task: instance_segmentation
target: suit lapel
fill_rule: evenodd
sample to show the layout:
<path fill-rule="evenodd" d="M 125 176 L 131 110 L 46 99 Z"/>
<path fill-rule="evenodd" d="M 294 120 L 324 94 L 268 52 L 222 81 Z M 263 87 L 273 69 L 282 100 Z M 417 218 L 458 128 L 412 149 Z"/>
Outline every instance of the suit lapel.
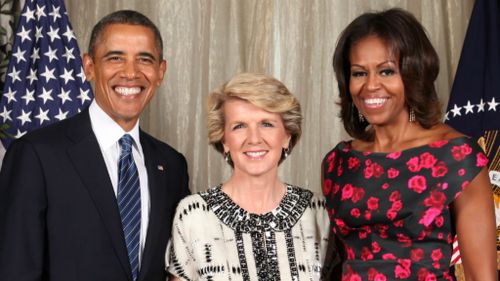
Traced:
<path fill-rule="evenodd" d="M 74 146 L 68 149 L 68 154 L 88 191 L 99 213 L 108 232 L 116 254 L 124 270 L 131 279 L 131 271 L 127 251 L 125 246 L 121 220 L 118 209 L 116 199 L 103 157 L 96 138 L 91 128 L 88 110 L 78 116 L 74 126 L 68 131 L 68 135 L 74 142 Z"/>
<path fill-rule="evenodd" d="M 162 243 L 159 242 L 162 237 L 160 231 L 162 223 L 166 223 L 165 215 L 165 208 L 164 208 L 167 189 L 165 188 L 166 184 L 166 177 L 167 169 L 165 161 L 166 160 L 159 157 L 159 153 L 154 145 L 145 134 L 141 132 L 141 143 L 145 159 L 145 165 L 147 170 L 149 187 L 151 209 L 150 207 L 149 223 L 147 233 L 145 246 L 142 258 L 139 280 L 143 280 L 149 270 L 150 264 L 155 264 L 152 260 L 154 251 L 156 251 L 155 247 L 157 247 Z"/>

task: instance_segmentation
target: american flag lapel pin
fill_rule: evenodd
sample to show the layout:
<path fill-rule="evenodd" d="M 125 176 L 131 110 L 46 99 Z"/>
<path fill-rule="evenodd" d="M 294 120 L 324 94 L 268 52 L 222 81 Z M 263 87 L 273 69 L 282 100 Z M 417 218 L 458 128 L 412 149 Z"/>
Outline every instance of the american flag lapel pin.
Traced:
<path fill-rule="evenodd" d="M 163 165 L 157 165 L 157 169 L 160 171 L 164 171 L 164 169 Z"/>

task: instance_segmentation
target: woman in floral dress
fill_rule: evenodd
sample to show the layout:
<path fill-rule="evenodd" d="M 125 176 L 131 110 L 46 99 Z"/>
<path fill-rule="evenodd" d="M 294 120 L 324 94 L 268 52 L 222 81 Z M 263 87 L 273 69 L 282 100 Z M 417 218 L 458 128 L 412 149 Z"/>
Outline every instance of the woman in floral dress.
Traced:
<path fill-rule="evenodd" d="M 439 60 L 421 24 L 408 12 L 397 8 L 377 13 L 365 13 L 354 20 L 341 34 L 334 55 L 333 64 L 340 92 L 341 117 L 345 128 L 354 140 L 341 142 L 325 156 L 323 164 L 323 186 L 333 230 L 344 246 L 346 254 L 343 264 L 342 280 L 453 280 L 453 273 L 449 270 L 453 240 L 457 233 L 466 280 L 496 281 L 495 223 L 491 189 L 487 172 L 487 158 L 475 141 L 461 134 L 441 122 L 441 108 L 434 86 L 439 69 Z"/>

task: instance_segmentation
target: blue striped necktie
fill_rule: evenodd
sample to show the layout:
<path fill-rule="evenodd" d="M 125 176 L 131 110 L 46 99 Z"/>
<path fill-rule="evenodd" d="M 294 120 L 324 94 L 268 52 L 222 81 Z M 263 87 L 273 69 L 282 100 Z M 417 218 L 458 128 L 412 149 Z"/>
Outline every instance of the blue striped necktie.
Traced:
<path fill-rule="evenodd" d="M 125 134 L 119 141 L 121 149 L 119 161 L 118 193 L 117 198 L 122 224 L 129 260 L 132 271 L 133 281 L 137 280 L 139 269 L 139 243 L 141 220 L 141 200 L 138 170 L 134 162 L 132 152 L 133 139 L 129 134 Z"/>

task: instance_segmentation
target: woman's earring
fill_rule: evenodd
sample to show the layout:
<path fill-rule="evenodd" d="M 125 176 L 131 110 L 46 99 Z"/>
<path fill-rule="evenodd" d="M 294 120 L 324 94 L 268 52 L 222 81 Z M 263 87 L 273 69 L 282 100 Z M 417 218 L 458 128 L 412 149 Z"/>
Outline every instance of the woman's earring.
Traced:
<path fill-rule="evenodd" d="M 284 159 L 285 158 L 287 158 L 289 154 L 289 148 L 287 147 L 288 148 L 283 148 Z"/>
<path fill-rule="evenodd" d="M 409 122 L 411 123 L 415 122 L 416 118 L 415 115 L 415 111 L 413 107 L 410 107 L 409 118 Z"/>
<path fill-rule="evenodd" d="M 358 111 L 358 117 L 360 122 L 364 122 L 365 120 L 365 119 L 361 112 Z"/>
<path fill-rule="evenodd" d="M 225 152 L 223 153 L 225 161 L 228 163 L 230 162 L 230 153 L 229 152 Z"/>

